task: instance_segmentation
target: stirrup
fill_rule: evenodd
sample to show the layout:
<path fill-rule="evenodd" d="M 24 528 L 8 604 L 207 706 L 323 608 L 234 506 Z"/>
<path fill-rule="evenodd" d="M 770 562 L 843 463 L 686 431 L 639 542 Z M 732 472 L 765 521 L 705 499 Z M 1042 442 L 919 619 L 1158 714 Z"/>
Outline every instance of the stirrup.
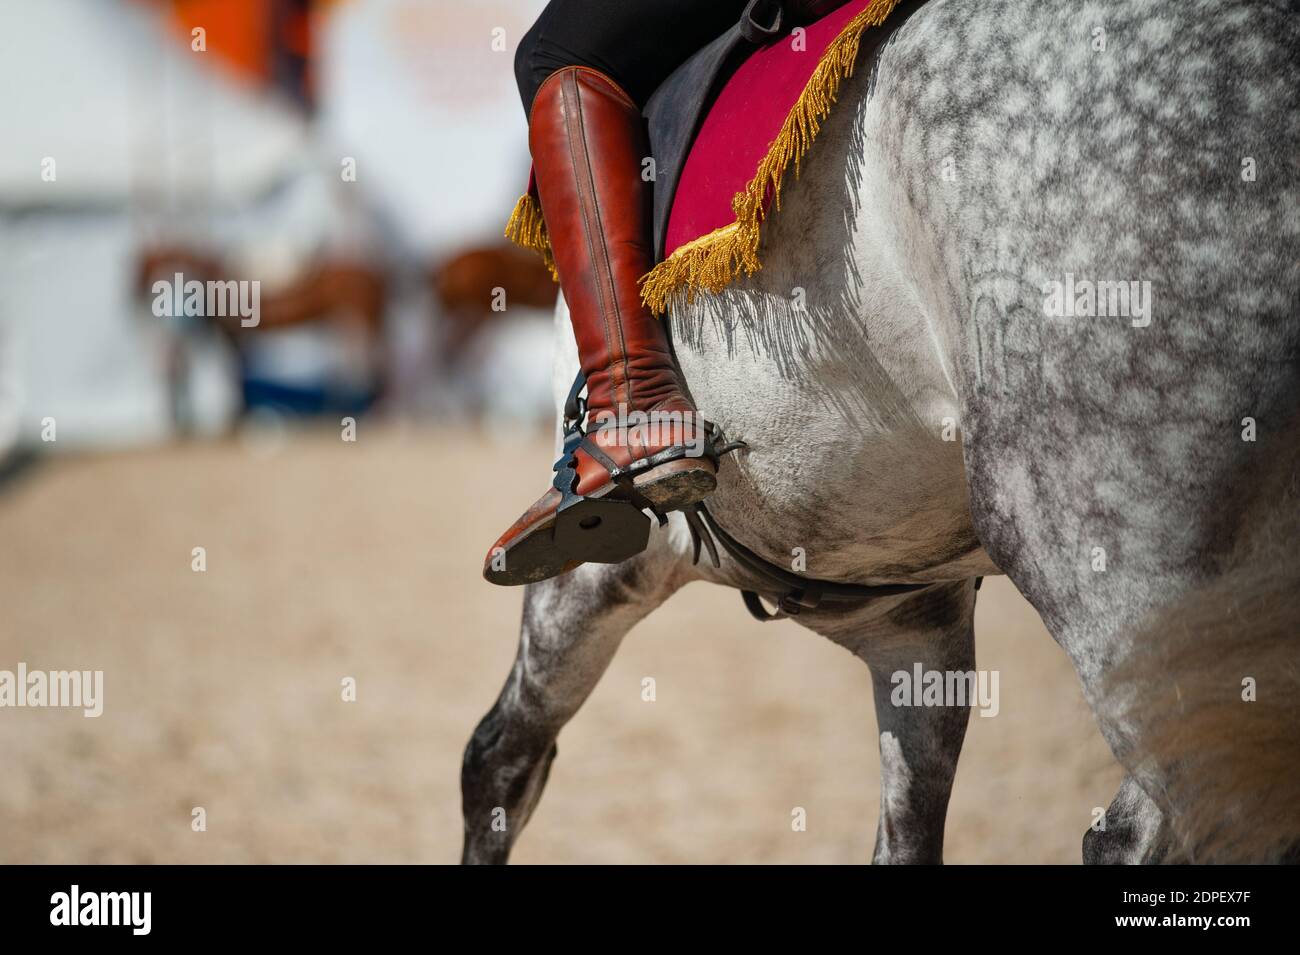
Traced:
<path fill-rule="evenodd" d="M 582 395 L 586 382 L 585 376 L 580 370 L 565 402 L 563 452 L 552 468 L 556 473 L 552 486 L 562 495 L 557 510 L 553 542 L 556 549 L 566 556 L 596 563 L 618 563 L 644 551 L 648 544 L 651 522 L 646 512 L 652 513 L 661 527 L 668 523 L 667 513 L 642 493 L 635 485 L 635 476 L 663 464 L 688 457 L 689 449 L 678 444 L 622 468 L 612 460 L 584 429 L 588 403 Z M 609 473 L 614 486 L 597 497 L 577 493 L 575 489 L 578 481 L 576 452 L 580 449 L 601 464 Z M 721 431 L 708 422 L 704 422 L 706 440 L 700 456 L 710 461 L 716 470 L 722 455 L 745 447 L 743 442 L 724 442 Z M 683 508 L 689 522 L 693 515 L 688 507 Z"/>

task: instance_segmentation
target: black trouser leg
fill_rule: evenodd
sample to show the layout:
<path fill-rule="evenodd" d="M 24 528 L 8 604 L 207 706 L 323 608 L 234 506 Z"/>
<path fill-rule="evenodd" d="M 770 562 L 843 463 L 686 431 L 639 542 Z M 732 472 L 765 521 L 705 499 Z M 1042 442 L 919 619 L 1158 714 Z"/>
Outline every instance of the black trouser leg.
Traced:
<path fill-rule="evenodd" d="M 567 66 L 587 66 L 608 75 L 641 106 L 669 74 L 694 53 L 738 22 L 747 0 L 551 0 L 531 29 L 523 36 L 515 56 L 515 72 L 525 111 L 530 112 L 537 89 L 549 75 Z"/>

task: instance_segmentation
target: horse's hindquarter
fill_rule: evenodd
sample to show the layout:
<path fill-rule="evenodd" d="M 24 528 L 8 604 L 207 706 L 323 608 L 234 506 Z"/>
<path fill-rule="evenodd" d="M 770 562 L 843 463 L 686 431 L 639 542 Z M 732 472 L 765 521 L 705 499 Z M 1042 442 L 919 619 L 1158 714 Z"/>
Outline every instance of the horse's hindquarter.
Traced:
<path fill-rule="evenodd" d="M 907 21 L 876 61 L 862 63 L 766 230 L 760 274 L 674 311 L 673 325 L 682 364 L 701 409 L 754 449 L 721 484 L 714 506 L 728 527 L 775 560 L 803 546 L 816 576 L 889 579 L 992 568 L 978 546 L 968 505 L 968 474 L 980 542 L 1030 595 L 1047 575 L 1090 576 L 1094 545 L 1128 552 L 1132 568 L 1201 549 L 1207 522 L 1188 521 L 1240 471 L 1240 419 L 1277 419 L 1295 410 L 1297 208 L 1296 28 L 1279 5 L 1149 2 L 1083 8 L 1070 0 L 1009 0 L 979 4 L 933 0 Z M 1088 288 L 1124 314 L 1106 317 L 1045 316 L 1045 290 L 1053 280 L 1072 296 Z M 1207 485 L 1201 497 L 1167 489 Z M 1122 282 L 1132 300 L 1112 299 Z"/>
<path fill-rule="evenodd" d="M 1072 626 L 1109 633 L 1204 577 L 1235 534 L 1267 435 L 1284 432 L 1300 401 L 1297 263 L 1300 259 L 1300 107 L 1297 100 L 1300 29 L 1284 3 L 1132 2 L 1086 7 L 1068 0 L 1021 0 L 976 4 L 936 0 L 904 28 L 880 65 L 881 149 L 888 159 L 921 269 L 915 278 L 927 311 L 950 331 L 975 520 L 981 542 L 1061 635 Z M 1261 445 L 1242 440 L 1250 426 L 1259 428 Z"/>

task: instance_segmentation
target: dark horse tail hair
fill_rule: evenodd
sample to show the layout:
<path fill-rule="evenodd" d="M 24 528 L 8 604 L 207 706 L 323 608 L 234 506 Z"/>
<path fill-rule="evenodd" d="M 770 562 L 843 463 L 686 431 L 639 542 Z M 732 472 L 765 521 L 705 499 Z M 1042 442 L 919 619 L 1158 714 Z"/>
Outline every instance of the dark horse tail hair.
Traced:
<path fill-rule="evenodd" d="M 1183 600 L 1150 616 L 1136 638 L 1133 655 L 1116 668 L 1105 691 L 1117 696 L 1133 734 L 1131 758 L 1125 760 L 1165 812 L 1172 844 L 1168 861 L 1201 863 L 1300 862 L 1300 420 L 1299 416 L 1256 450 L 1258 464 L 1246 478 L 1254 484 L 1220 574 Z"/>

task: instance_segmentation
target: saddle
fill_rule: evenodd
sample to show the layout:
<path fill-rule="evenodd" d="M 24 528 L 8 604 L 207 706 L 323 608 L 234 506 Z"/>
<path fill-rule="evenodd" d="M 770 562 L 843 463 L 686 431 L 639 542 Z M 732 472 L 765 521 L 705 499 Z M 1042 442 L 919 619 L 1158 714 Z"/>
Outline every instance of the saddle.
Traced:
<path fill-rule="evenodd" d="M 865 41 L 877 49 L 924 1 L 918 0 L 751 0 L 737 24 L 691 57 L 661 84 L 644 109 L 655 168 L 653 195 L 653 246 L 657 264 L 642 283 L 643 300 L 655 313 L 664 313 L 673 294 L 721 290 L 739 275 L 757 272 L 760 227 L 771 206 L 779 206 L 781 184 L 790 166 L 797 168 L 831 109 L 841 82 L 853 73 Z"/>

